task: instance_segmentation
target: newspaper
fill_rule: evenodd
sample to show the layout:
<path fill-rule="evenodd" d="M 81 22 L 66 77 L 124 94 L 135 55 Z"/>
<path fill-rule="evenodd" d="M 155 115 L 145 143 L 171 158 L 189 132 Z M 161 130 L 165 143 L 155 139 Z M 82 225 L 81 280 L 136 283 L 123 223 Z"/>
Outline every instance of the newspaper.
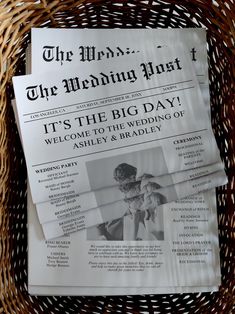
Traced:
<path fill-rule="evenodd" d="M 109 292 L 106 288 L 106 294 L 115 294 L 113 287 L 128 287 L 137 288 L 138 293 L 144 288 L 149 287 L 152 294 L 153 287 L 159 288 L 168 287 L 170 292 L 175 287 L 209 287 L 213 289 L 220 284 L 220 276 L 219 255 L 217 231 L 217 217 L 214 191 L 209 191 L 204 199 L 204 194 L 194 196 L 187 199 L 170 204 L 166 204 L 163 211 L 162 240 L 152 241 L 103 241 L 97 238 L 94 228 L 84 230 L 56 240 L 45 241 L 36 216 L 36 210 L 29 197 L 28 214 L 28 236 L 29 246 L 28 257 L 29 275 L 28 280 L 29 286 L 39 286 L 74 287 L 81 287 L 79 294 L 89 294 L 88 287 L 93 287 L 97 295 L 98 287 L 112 287 Z M 163 290 L 155 289 L 156 293 Z M 82 287 L 87 287 L 84 293 Z M 123 291 L 119 289 L 119 294 Z"/>
<path fill-rule="evenodd" d="M 219 154 L 208 119 L 199 89 L 191 64 L 180 50 L 160 49 L 157 55 L 154 47 L 149 46 L 144 55 L 128 56 L 110 64 L 101 62 L 96 67 L 86 64 L 79 67 L 79 72 L 86 76 L 77 76 L 77 71 L 62 71 L 55 76 L 46 74 L 14 77 L 14 85 L 30 183 L 34 202 L 41 202 L 61 196 L 68 196 L 113 185 L 115 181 L 112 176 L 115 165 L 124 161 L 131 164 L 137 168 L 137 174 L 140 178 L 146 173 L 157 176 L 220 162 Z M 35 133 L 34 139 L 29 135 Z M 85 112 L 89 107 L 89 113 Z M 175 156 L 174 160 L 169 156 Z M 158 168 L 155 161 L 158 160 Z"/>
<path fill-rule="evenodd" d="M 29 253 L 28 257 L 29 275 L 28 287 L 31 294 L 53 295 L 105 295 L 175 293 L 205 292 L 218 290 L 220 282 L 220 273 L 215 192 L 211 191 L 204 194 L 198 195 L 173 203 L 164 205 L 164 216 L 161 220 L 162 228 L 162 240 L 148 241 L 115 241 L 109 242 L 100 236 L 100 226 L 93 227 L 56 240 L 45 241 L 36 215 L 36 211 L 29 194 L 28 215 L 28 225 Z M 197 72 L 203 97 L 208 99 L 207 69 L 205 47 L 205 31 L 194 29 L 192 30 L 154 30 L 153 34 L 158 34 L 163 42 L 169 40 L 171 44 L 175 41 L 185 40 L 195 64 L 201 59 L 201 66 L 196 68 L 202 70 Z M 74 30 L 72 38 L 66 31 L 66 36 L 62 36 L 61 33 L 45 29 L 45 33 L 38 30 L 37 42 L 51 45 L 51 52 L 54 44 L 60 57 L 63 57 L 62 51 L 70 50 L 71 45 L 78 49 L 74 35 L 82 33 L 83 30 Z M 104 50 L 102 46 L 105 40 L 109 41 L 111 46 L 117 46 L 121 40 L 115 37 L 113 30 L 109 37 L 108 32 L 104 34 L 98 30 L 88 30 L 79 37 L 79 44 L 90 47 L 93 42 L 96 49 Z M 54 59 L 49 62 L 42 62 L 40 56 L 41 50 L 38 45 L 33 57 L 37 72 L 44 68 L 52 65 L 56 68 L 69 62 L 65 62 Z M 87 286 L 80 280 L 80 275 L 84 281 L 84 273 L 88 274 L 89 280 L 92 276 L 93 285 Z M 127 42 L 134 45 L 140 41 L 140 36 L 135 40 L 136 33 L 132 32 L 132 40 Z M 120 218 L 124 227 L 127 223 L 134 224 L 127 216 Z M 143 238 L 146 233 L 141 226 L 138 232 L 138 236 Z M 138 283 L 135 287 L 131 286 L 134 275 Z M 163 286 L 158 279 L 167 276 Z M 123 256 L 118 256 L 117 252 L 127 254 L 125 261 Z M 53 34 L 48 42 L 47 32 Z M 125 232 L 125 238 L 129 237 L 131 232 Z M 208 101 L 204 102 L 209 113 Z M 36 259 L 38 255 L 43 256 L 42 260 Z M 105 280 L 101 282 L 100 278 L 103 274 Z M 137 253 L 133 255 L 134 245 Z M 193 56 L 196 52 L 197 57 L 195 61 Z M 85 237 L 85 249 L 84 251 L 83 241 Z M 201 49 L 195 48 L 198 43 Z M 115 261 L 118 265 L 110 265 Z M 98 61 L 94 59 L 87 62 Z M 147 259 L 149 253 L 153 254 Z M 100 271 L 99 277 L 95 275 Z M 80 53 L 83 49 L 79 47 Z M 120 30 L 120 34 L 125 34 Z M 161 265 L 158 269 L 156 265 Z"/>

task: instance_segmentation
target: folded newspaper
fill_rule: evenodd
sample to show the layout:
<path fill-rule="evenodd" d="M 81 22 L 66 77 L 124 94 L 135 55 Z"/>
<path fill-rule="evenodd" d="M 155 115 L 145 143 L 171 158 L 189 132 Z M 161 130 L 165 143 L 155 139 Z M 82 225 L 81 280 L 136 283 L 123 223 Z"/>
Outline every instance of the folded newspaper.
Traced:
<path fill-rule="evenodd" d="M 156 177 L 150 177 L 145 176 L 142 180 L 136 180 L 136 182 L 126 187 L 122 185 L 121 187 L 116 186 L 80 194 L 73 197 L 67 197 L 61 198 L 47 202 L 36 204 L 37 214 L 41 224 L 73 216 L 77 214 L 83 214 L 83 212 L 119 201 L 124 200 L 130 201 L 132 199 L 136 196 L 144 194 L 144 185 L 151 184 L 157 191 L 165 196 L 162 200 L 164 202 L 172 201 L 182 197 L 182 192 L 186 197 L 185 193 L 190 195 L 196 193 L 196 191 L 187 189 L 183 191 L 176 184 L 200 178 L 200 180 L 204 180 L 206 176 L 220 171 L 226 182 L 226 177 L 222 173 L 224 164 L 218 163 L 207 166 L 175 173 L 171 175 L 167 175 Z M 174 186 L 168 189 L 174 189 L 174 192 L 168 200 L 163 190 L 170 186 Z M 200 189 L 205 187 L 205 183 L 201 183 Z M 195 186 L 195 188 L 199 188 L 199 186 Z M 193 182 L 189 183 L 193 185 Z M 124 166 L 127 167 L 126 163 Z"/>
<path fill-rule="evenodd" d="M 50 239 L 58 237 L 90 227 L 97 224 L 105 223 L 111 220 L 115 220 L 123 217 L 124 216 L 130 216 L 130 218 L 136 215 L 150 215 L 155 224 L 158 219 L 158 214 L 162 209 L 162 205 L 173 201 L 179 199 L 185 198 L 186 196 L 195 194 L 209 190 L 219 185 L 223 185 L 227 183 L 227 178 L 223 170 L 221 170 L 208 175 L 162 188 L 156 187 L 156 183 L 148 180 L 144 182 L 138 183 L 134 187 L 130 188 L 128 183 L 128 189 L 140 190 L 141 183 L 143 186 L 138 196 L 122 200 L 77 214 L 75 214 L 67 218 L 60 219 L 42 224 L 42 228 L 46 239 Z M 134 234 L 130 240 L 137 240 L 137 238 Z M 119 238 L 113 237 L 113 240 L 119 240 Z"/>
<path fill-rule="evenodd" d="M 24 147 L 34 205 L 29 194 L 29 291 L 33 294 L 124 294 L 192 292 L 217 290 L 220 280 L 215 198 L 214 192 L 199 194 L 176 202 L 172 201 L 185 196 L 203 191 L 226 183 L 226 178 L 210 125 L 209 112 L 209 99 L 205 31 L 200 29 L 165 30 L 79 30 L 33 29 L 32 34 L 32 76 L 14 79 L 18 109 L 16 114 L 20 119 L 20 130 Z M 89 273 L 86 282 L 80 281 L 79 273 L 72 281 L 70 276 L 74 271 L 72 259 L 79 260 L 69 239 L 73 240 L 83 248 L 84 256 L 79 261 L 82 270 Z M 36 246 L 46 259 L 42 261 L 37 275 L 34 257 Z M 78 231 L 70 236 L 56 240 L 44 241 L 38 221 L 48 238 Z M 126 173 L 120 170 L 123 165 L 134 168 L 135 175 L 126 178 Z M 190 264 L 196 274 L 201 268 L 201 277 L 196 280 L 184 264 Z M 154 284 L 149 278 L 159 276 L 158 270 L 163 272 L 160 282 Z M 172 251 L 183 260 L 175 264 L 171 260 Z M 165 248 L 171 241 L 175 245 L 170 254 Z M 57 70 L 52 79 L 48 78 L 47 70 Z M 177 277 L 172 270 L 167 276 L 166 269 L 176 266 Z M 178 212 L 172 221 L 169 211 Z M 173 221 L 176 228 L 174 233 L 169 227 Z M 61 280 L 56 278 L 63 268 Z M 105 282 L 99 281 L 102 272 Z M 115 273 L 121 273 L 118 282 Z M 171 42 L 173 38 L 177 40 L 177 45 Z M 146 284 L 139 284 L 147 277 Z M 46 275 L 38 279 L 41 272 Z M 113 257 L 118 260 L 112 265 Z M 185 211 L 188 215 L 178 215 Z M 36 207 L 39 219 L 35 216 Z M 68 255 L 63 254 L 66 247 Z M 105 243 L 112 240 L 111 245 Z"/>

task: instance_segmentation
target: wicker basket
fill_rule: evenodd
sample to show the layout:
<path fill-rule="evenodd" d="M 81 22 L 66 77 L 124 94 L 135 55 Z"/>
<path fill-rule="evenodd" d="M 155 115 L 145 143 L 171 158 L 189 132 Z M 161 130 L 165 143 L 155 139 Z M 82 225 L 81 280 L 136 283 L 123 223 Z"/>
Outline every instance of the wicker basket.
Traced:
<path fill-rule="evenodd" d="M 234 46 L 235 34 L 235 0 L 178 0 L 173 1 L 161 0 L 133 0 L 129 1 L 121 0 L 109 1 L 93 0 L 60 0 L 49 1 L 43 0 L 1 0 L 0 5 L 0 130 L 0 200 L 1 204 L 0 221 L 1 248 L 0 253 L 0 313 L 140 313 L 235 313 L 235 217 L 234 213 L 235 147 L 235 96 L 234 92 L 235 76 L 235 50 Z M 208 28 L 208 52 L 209 58 L 212 120 L 214 129 L 220 150 L 228 171 L 229 183 L 226 187 L 217 189 L 220 246 L 221 250 L 222 285 L 218 293 L 164 295 L 111 297 L 30 297 L 27 292 L 27 259 L 26 196 L 26 170 L 22 151 L 10 103 L 12 96 L 12 75 L 23 73 L 25 58 L 25 48 L 30 40 L 30 28 L 39 26 L 62 27 L 123 27 L 197 27 L 204 26 Z"/>

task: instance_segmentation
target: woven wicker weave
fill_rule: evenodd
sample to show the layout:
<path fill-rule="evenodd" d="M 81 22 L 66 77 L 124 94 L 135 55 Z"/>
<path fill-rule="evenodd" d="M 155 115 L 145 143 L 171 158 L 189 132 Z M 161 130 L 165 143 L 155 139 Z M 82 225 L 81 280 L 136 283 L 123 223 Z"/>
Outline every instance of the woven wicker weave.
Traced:
<path fill-rule="evenodd" d="M 126 1 L 118 0 L 114 1 L 88 0 L 74 1 L 56 0 L 52 1 L 40 0 L 0 0 L 0 9 L 0 134 L 0 250 L 0 313 L 140 313 L 235 313 L 235 217 L 234 213 L 235 203 L 234 193 L 235 177 L 235 97 L 234 93 L 235 75 L 235 50 L 234 46 L 235 34 L 235 0 L 179 0 L 171 1 L 163 0 L 155 1 L 151 0 L 141 1 L 136 0 Z M 124 297 L 30 297 L 27 292 L 27 260 L 26 197 L 26 170 L 22 151 L 10 103 L 12 96 L 12 84 L 11 80 L 13 75 L 23 73 L 24 69 L 25 48 L 30 39 L 30 30 L 32 26 L 71 27 L 196 27 L 204 26 L 208 28 L 208 51 L 210 66 L 211 105 L 213 125 L 219 147 L 228 170 L 229 184 L 217 190 L 220 244 L 221 252 L 222 285 L 218 293 L 163 295 Z"/>

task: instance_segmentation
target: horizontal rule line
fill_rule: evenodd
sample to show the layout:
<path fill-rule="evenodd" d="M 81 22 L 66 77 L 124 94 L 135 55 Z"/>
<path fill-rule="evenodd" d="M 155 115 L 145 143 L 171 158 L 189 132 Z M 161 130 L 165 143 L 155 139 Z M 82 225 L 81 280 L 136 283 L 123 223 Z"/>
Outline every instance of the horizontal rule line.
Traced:
<path fill-rule="evenodd" d="M 119 97 L 127 95 L 133 93 L 137 93 L 143 91 L 153 90 L 154 89 L 166 87 L 178 84 L 192 82 L 192 80 L 185 80 L 187 81 L 182 81 L 169 84 L 164 85 L 151 88 L 149 88 L 141 90 L 133 91 L 126 93 L 112 96 L 103 98 L 95 99 L 89 101 L 85 101 L 80 103 L 68 105 L 66 106 L 53 108 L 45 110 L 38 111 L 25 114 L 22 115 L 25 116 L 41 113 L 46 112 L 48 112 L 46 111 L 61 109 L 66 108 L 77 105 L 81 105 L 87 103 L 89 103 L 102 100 L 111 99 L 115 97 Z"/>
<path fill-rule="evenodd" d="M 150 140 L 151 141 L 146 141 L 143 143 L 137 143 L 129 145 L 121 146 L 115 148 L 103 150 L 104 151 L 94 152 L 77 156 L 73 157 L 70 157 L 62 159 L 55 160 L 38 164 L 32 165 L 32 167 L 36 167 L 44 165 L 58 162 L 79 158 L 96 154 L 98 154 L 110 151 L 117 150 L 128 147 L 131 147 L 142 144 L 154 142 L 167 139 L 174 138 L 180 136 L 188 135 L 194 133 L 202 132 L 207 130 L 207 128 L 199 130 L 196 131 L 188 132 L 176 135 L 174 135 L 158 139 Z"/>
<path fill-rule="evenodd" d="M 150 97 L 167 94 L 170 93 L 180 91 L 194 88 L 196 86 L 191 86 L 187 87 L 175 90 L 174 91 L 170 91 L 159 93 L 154 94 L 140 97 L 137 97 L 133 99 L 130 99 L 117 102 L 114 102 L 110 104 L 108 104 L 92 107 L 94 108 L 87 108 L 79 110 L 67 112 L 65 113 L 60 113 L 55 115 L 51 115 L 44 117 L 39 118 L 31 120 L 27 120 L 23 122 L 26 123 L 28 123 L 41 120 L 47 119 L 55 117 L 62 116 L 75 113 L 81 112 L 94 109 L 95 108 L 99 108 L 117 104 L 124 103 L 129 101 L 133 101 Z M 53 110 L 60 109 L 62 108 L 55 108 L 57 109 L 53 109 Z"/>

